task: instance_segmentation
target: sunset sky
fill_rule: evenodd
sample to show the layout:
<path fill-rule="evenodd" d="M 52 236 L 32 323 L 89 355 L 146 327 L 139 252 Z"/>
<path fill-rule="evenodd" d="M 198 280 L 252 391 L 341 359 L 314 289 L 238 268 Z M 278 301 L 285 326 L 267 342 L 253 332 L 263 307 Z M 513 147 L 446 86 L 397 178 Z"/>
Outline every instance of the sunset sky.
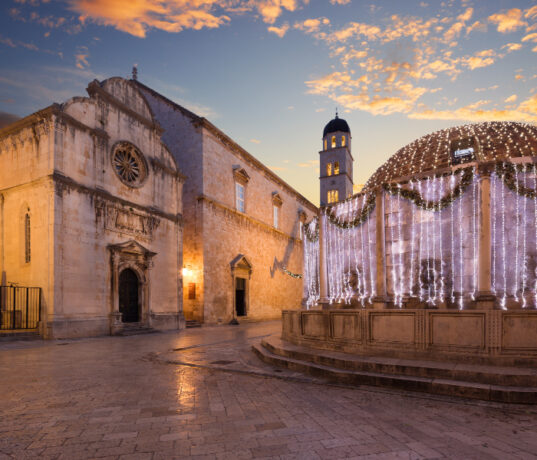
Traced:
<path fill-rule="evenodd" d="M 445 127 L 486 120 L 537 121 L 537 5 L 535 1 L 457 0 L 450 1 L 270 0 L 77 0 L 55 1 L 33 0 L 4 0 L 0 10 L 0 119 L 27 115 L 54 102 L 61 102 L 75 95 L 84 95 L 88 82 L 113 76 L 130 76 L 132 65 L 138 65 L 140 81 L 198 114 L 207 118 L 307 197 L 318 205 L 318 160 L 323 126 L 334 116 L 335 107 L 351 126 L 356 183 L 362 184 L 396 150 L 420 136 Z"/>

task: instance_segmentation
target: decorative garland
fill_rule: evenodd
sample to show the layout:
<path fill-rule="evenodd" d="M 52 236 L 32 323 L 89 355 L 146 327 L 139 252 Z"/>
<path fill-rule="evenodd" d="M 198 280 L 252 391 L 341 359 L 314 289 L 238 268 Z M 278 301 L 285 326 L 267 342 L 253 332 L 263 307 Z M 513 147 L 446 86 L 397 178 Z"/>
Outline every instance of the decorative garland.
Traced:
<path fill-rule="evenodd" d="M 400 185 L 409 182 L 403 182 L 395 184 L 383 184 L 383 189 L 390 194 L 399 196 L 412 201 L 420 208 L 427 210 L 439 211 L 447 207 L 462 195 L 468 186 L 472 183 L 474 176 L 474 167 L 467 167 L 469 168 L 460 169 L 451 173 L 446 173 L 433 176 L 436 177 L 445 177 L 462 173 L 462 177 L 459 183 L 450 193 L 443 197 L 438 202 L 425 200 L 421 194 L 415 190 L 410 190 L 401 188 Z"/>
<path fill-rule="evenodd" d="M 305 235 L 308 241 L 313 243 L 318 241 L 319 239 L 319 222 L 318 218 L 315 218 L 315 228 L 313 232 L 309 232 L 309 224 L 304 225 L 304 229 Z"/>
<path fill-rule="evenodd" d="M 374 193 L 371 193 L 367 199 L 364 206 L 362 210 L 353 220 L 347 221 L 343 221 L 338 217 L 336 215 L 334 211 L 333 212 L 334 207 L 326 208 L 326 215 L 331 224 L 343 229 L 347 229 L 356 227 L 360 225 L 366 221 L 371 213 L 375 207 L 375 201 L 376 197 Z"/>
<path fill-rule="evenodd" d="M 285 267 L 281 267 L 284 273 L 285 273 L 293 278 L 297 279 L 301 279 L 303 276 L 301 274 L 297 274 L 293 273 L 290 271 Z"/>
<path fill-rule="evenodd" d="M 526 169 L 527 164 L 517 164 L 502 162 L 504 163 L 497 163 L 495 169 L 497 175 L 510 190 L 522 196 L 533 199 L 537 199 L 537 190 L 532 189 L 516 183 L 515 174 L 517 172 L 528 172 L 527 167 Z M 532 171 L 535 173 L 535 164 Z"/>

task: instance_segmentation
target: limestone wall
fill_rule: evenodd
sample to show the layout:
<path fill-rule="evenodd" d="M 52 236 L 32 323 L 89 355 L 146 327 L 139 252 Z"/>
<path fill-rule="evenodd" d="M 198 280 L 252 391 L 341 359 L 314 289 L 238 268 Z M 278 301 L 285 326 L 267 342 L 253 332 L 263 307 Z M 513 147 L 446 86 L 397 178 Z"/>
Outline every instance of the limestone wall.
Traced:
<path fill-rule="evenodd" d="M 307 345 L 317 348 L 367 354 L 386 355 L 395 357 L 452 360 L 459 362 L 476 362 L 523 366 L 524 360 L 535 360 L 537 356 L 537 312 L 533 310 L 504 311 L 500 310 L 408 310 L 390 309 L 380 310 L 362 309 L 357 310 L 305 311 L 284 311 L 282 338 L 296 344 Z"/>

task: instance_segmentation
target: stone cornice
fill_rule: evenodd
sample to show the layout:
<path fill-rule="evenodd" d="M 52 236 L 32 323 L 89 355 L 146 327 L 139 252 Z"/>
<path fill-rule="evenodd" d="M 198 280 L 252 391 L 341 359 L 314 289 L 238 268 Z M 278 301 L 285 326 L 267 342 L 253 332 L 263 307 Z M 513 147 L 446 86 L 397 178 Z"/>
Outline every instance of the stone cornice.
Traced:
<path fill-rule="evenodd" d="M 264 229 L 264 230 L 275 234 L 286 239 L 299 243 L 301 243 L 300 239 L 293 237 L 278 229 L 257 219 L 240 212 L 232 208 L 217 200 L 212 198 L 205 195 L 200 195 L 197 199 L 198 202 L 207 203 L 227 212 L 232 215 L 237 219 L 244 220 Z"/>
<path fill-rule="evenodd" d="M 203 127 L 213 134 L 222 144 L 236 154 L 245 161 L 255 168 L 263 172 L 266 177 L 282 187 L 288 192 L 296 197 L 297 201 L 316 213 L 318 212 L 318 208 L 292 187 L 284 181 L 267 167 L 229 137 L 205 118 L 199 116 L 198 119 L 191 122 L 197 127 Z"/>
<path fill-rule="evenodd" d="M 93 188 L 83 185 L 64 175 L 57 171 L 55 171 L 50 177 L 55 183 L 67 188 L 73 189 L 83 193 L 89 194 L 109 201 L 118 203 L 124 206 L 139 210 L 168 220 L 182 225 L 183 218 L 181 213 L 175 214 L 167 213 L 155 207 L 141 205 L 125 199 L 118 197 L 103 189 L 99 188 Z"/>
<path fill-rule="evenodd" d="M 107 139 L 109 138 L 108 134 L 103 130 L 99 128 L 91 128 L 63 111 L 61 106 L 55 103 L 48 107 L 32 114 L 7 126 L 0 130 L 0 138 L 17 133 L 23 129 L 34 125 L 48 119 L 51 120 L 54 115 L 58 121 L 68 124 L 81 130 L 88 132 L 96 137 Z"/>
<path fill-rule="evenodd" d="M 118 108 L 147 127 L 156 131 L 159 136 L 165 131 L 158 123 L 153 120 L 147 119 L 132 109 L 124 103 L 103 89 L 97 80 L 93 80 L 88 86 L 86 90 L 91 97 L 97 95 Z"/>

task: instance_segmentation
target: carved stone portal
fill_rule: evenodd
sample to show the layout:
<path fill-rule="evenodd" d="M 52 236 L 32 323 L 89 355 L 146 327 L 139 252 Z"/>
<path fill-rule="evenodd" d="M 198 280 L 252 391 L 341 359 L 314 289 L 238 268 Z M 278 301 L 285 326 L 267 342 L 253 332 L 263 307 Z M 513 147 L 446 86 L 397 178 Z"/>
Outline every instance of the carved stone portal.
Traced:
<path fill-rule="evenodd" d="M 112 284 L 111 288 L 110 311 L 110 327 L 112 336 L 124 330 L 125 320 L 124 316 L 120 310 L 119 301 L 120 294 L 119 287 L 120 274 L 125 270 L 132 270 L 138 279 L 138 310 L 139 312 L 137 325 L 150 326 L 150 270 L 152 266 L 152 258 L 157 254 L 150 251 L 134 240 L 131 240 L 124 243 L 113 245 L 107 245 L 111 255 L 111 280 Z"/>

